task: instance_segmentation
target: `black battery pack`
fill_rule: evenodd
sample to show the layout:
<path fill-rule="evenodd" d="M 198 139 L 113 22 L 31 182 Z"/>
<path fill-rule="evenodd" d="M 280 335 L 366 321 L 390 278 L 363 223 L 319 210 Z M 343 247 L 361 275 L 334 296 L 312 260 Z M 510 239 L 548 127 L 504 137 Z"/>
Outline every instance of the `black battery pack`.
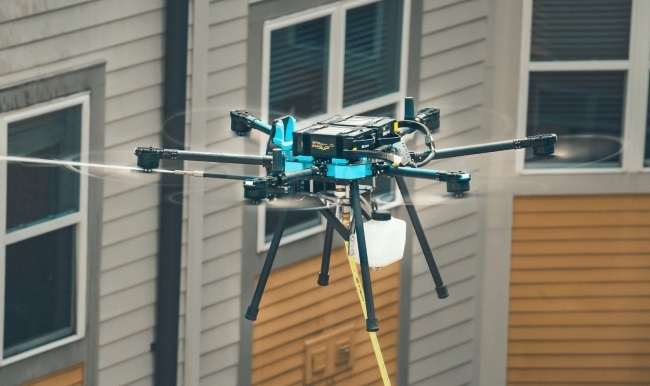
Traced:
<path fill-rule="evenodd" d="M 395 132 L 396 121 L 390 118 L 382 117 L 345 116 L 337 115 L 327 120 L 322 121 L 302 129 L 295 130 L 293 134 L 293 155 L 298 156 L 312 156 L 316 158 L 343 158 L 343 150 L 372 150 L 383 145 L 397 142 L 401 139 Z"/>

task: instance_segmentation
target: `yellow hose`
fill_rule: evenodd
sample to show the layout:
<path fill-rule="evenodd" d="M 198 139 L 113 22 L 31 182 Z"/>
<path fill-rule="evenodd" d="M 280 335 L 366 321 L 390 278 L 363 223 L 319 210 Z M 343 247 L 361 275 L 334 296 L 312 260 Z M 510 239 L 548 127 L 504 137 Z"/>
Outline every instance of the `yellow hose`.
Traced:
<path fill-rule="evenodd" d="M 366 304 L 361 280 L 358 271 L 356 262 L 354 256 L 350 256 L 349 249 L 349 243 L 345 241 L 346 252 L 347 250 L 348 259 L 353 279 L 361 305 L 365 320 L 367 317 Z M 378 340 L 376 332 L 369 332 L 370 338 L 377 362 L 380 371 L 384 386 L 390 386 L 391 384 L 381 350 Z"/>

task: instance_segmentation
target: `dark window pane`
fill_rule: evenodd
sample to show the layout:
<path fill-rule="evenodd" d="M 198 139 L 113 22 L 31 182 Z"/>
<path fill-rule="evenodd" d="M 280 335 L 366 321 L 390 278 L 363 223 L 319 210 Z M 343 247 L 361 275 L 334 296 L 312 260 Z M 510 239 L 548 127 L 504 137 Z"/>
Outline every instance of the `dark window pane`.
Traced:
<path fill-rule="evenodd" d="M 345 56 L 343 106 L 347 106 L 368 100 L 397 91 L 399 86 L 401 28 L 399 2 L 386 0 L 348 10 L 346 14 Z"/>
<path fill-rule="evenodd" d="M 71 226 L 6 246 L 5 314 L 4 325 L 4 357 L 11 356 L 62 338 L 73 334 L 74 330 L 74 264 L 75 226 Z"/>
<path fill-rule="evenodd" d="M 556 133 L 558 137 L 555 155 L 549 159 L 537 160 L 530 157 L 532 153 L 531 149 L 527 149 L 526 168 L 561 167 L 619 167 L 621 163 L 621 144 L 626 73 L 621 71 L 609 72 L 530 72 L 527 125 L 527 135 L 546 133 Z"/>
<path fill-rule="evenodd" d="M 396 118 L 396 104 L 392 104 L 384 106 L 371 110 L 359 114 L 357 114 L 361 116 L 376 117 L 383 117 Z"/>
<path fill-rule="evenodd" d="M 328 73 L 330 16 L 276 30 L 271 33 L 270 76 L 269 101 L 269 118 L 274 119 L 283 115 L 290 114 L 299 120 L 325 113 L 327 106 L 327 89 Z"/>
<path fill-rule="evenodd" d="M 600 0 L 596 1 L 574 0 L 534 0 L 533 5 L 533 14 L 531 44 L 531 60 L 536 61 L 569 60 L 624 60 L 628 58 L 630 31 L 631 7 L 631 0 Z"/>
<path fill-rule="evenodd" d="M 40 222 L 78 211 L 80 174 L 60 166 L 47 166 L 32 164 L 9 163 L 7 179 L 7 212 L 6 227 L 8 232 Z M 8 124 L 8 154 L 14 156 L 32 157 L 50 159 L 58 159 L 79 160 L 81 129 L 81 105 Z"/>
<path fill-rule="evenodd" d="M 321 221 L 320 214 L 317 210 L 302 210 L 298 211 L 290 211 L 285 225 L 285 229 L 283 233 L 283 237 L 290 235 L 315 226 L 319 225 Z M 278 210 L 266 210 L 265 237 L 265 242 L 270 242 L 275 231 L 277 223 L 279 219 L 280 211 Z"/>

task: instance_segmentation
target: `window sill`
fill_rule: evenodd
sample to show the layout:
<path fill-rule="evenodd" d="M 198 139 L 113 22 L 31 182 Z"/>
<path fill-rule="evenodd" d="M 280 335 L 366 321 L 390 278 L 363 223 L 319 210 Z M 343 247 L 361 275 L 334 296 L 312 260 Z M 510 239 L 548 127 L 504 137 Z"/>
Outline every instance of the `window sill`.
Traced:
<path fill-rule="evenodd" d="M 76 334 L 47 344 L 24 352 L 10 357 L 1 359 L 0 366 L 4 366 L 39 354 L 83 339 L 84 335 Z"/>

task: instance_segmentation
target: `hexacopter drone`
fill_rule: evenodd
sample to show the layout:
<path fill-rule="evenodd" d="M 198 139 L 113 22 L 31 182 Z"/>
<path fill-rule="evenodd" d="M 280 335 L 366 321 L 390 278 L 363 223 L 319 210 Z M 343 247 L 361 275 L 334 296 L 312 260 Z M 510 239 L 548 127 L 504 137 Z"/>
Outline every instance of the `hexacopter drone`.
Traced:
<path fill-rule="evenodd" d="M 139 147 L 135 149 L 137 165 L 147 171 L 159 167 L 160 159 L 169 159 L 265 166 L 266 176 L 239 175 L 181 170 L 174 172 L 198 177 L 243 180 L 245 198 L 254 203 L 280 198 L 311 202 L 327 221 L 321 268 L 317 283 L 325 287 L 329 282 L 329 262 L 334 230 L 346 241 L 354 240 L 361 268 L 363 292 L 366 305 L 366 330 L 372 332 L 379 329 L 375 314 L 370 275 L 369 261 L 363 222 L 370 219 L 381 220 L 390 219 L 390 214 L 376 209 L 372 194 L 374 190 L 373 186 L 360 185 L 360 180 L 370 177 L 394 178 L 399 189 L 434 282 L 438 298 L 442 299 L 449 296 L 447 288 L 443 282 L 403 177 L 421 178 L 446 182 L 447 192 L 459 197 L 469 190 L 470 174 L 463 172 L 435 171 L 421 168 L 432 160 L 513 149 L 532 148 L 534 156 L 548 156 L 554 152 L 555 134 L 542 134 L 518 139 L 445 149 L 435 149 L 432 133 L 439 129 L 440 110 L 436 108 L 423 108 L 416 115 L 412 98 L 406 98 L 404 120 L 382 117 L 348 116 L 338 115 L 304 128 L 296 129 L 296 120 L 289 115 L 276 119 L 269 125 L 259 120 L 246 111 L 236 110 L 230 112 L 231 130 L 240 136 L 246 136 L 254 128 L 269 136 L 266 155 L 241 155 Z M 260 303 L 284 230 L 288 214 L 292 207 L 288 206 L 282 208 L 251 303 L 244 317 L 256 321 Z M 402 138 L 417 131 L 422 132 L 428 150 L 419 152 L 408 150 Z M 369 195 L 373 206 L 369 205 L 364 195 Z M 350 221 L 355 225 L 348 228 Z"/>

